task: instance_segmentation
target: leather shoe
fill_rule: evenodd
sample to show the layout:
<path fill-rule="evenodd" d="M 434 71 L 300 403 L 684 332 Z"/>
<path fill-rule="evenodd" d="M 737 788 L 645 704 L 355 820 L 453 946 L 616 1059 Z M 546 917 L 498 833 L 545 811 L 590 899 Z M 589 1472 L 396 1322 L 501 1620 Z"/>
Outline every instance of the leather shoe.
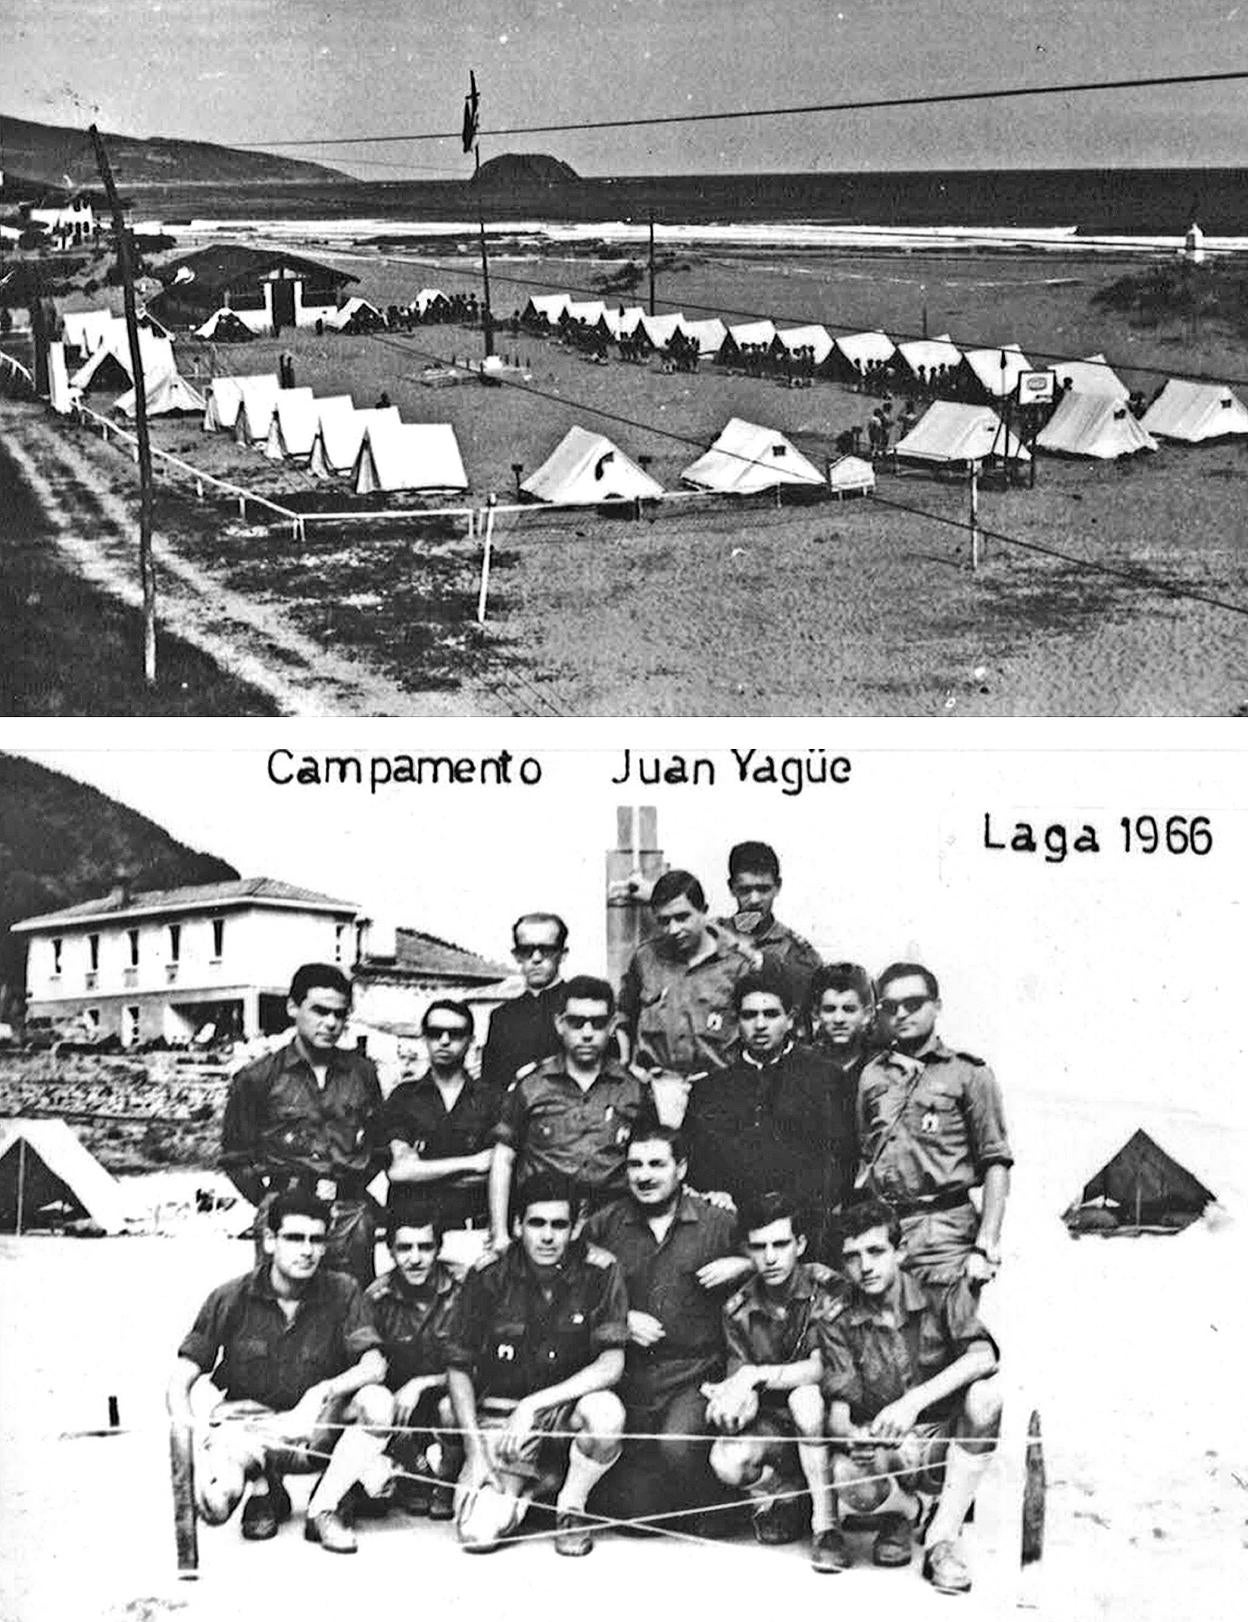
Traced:
<path fill-rule="evenodd" d="M 952 1540 L 941 1540 L 930 1546 L 925 1552 L 922 1575 L 941 1593 L 965 1593 L 971 1589 L 972 1581 L 968 1567 L 962 1557 L 957 1544 Z"/>
<path fill-rule="evenodd" d="M 577 1510 L 564 1510 L 556 1514 L 556 1532 L 554 1543 L 556 1553 L 570 1557 L 579 1557 L 589 1554 L 594 1546 L 587 1519 Z"/>
<path fill-rule="evenodd" d="M 337 1511 L 322 1511 L 305 1519 L 304 1536 L 307 1541 L 317 1543 L 329 1552 L 348 1554 L 357 1552 L 358 1545 L 354 1531 Z"/>
<path fill-rule="evenodd" d="M 450 1521 L 454 1519 L 454 1488 L 449 1484 L 438 1484 L 430 1490 L 427 1513 L 430 1521 Z"/>
<path fill-rule="evenodd" d="M 912 1523 L 904 1516 L 892 1514 L 882 1517 L 872 1550 L 873 1563 L 880 1567 L 901 1567 L 909 1565 L 912 1557 L 913 1539 Z"/>
<path fill-rule="evenodd" d="M 839 1527 L 833 1527 L 814 1534 L 810 1560 L 815 1571 L 822 1573 L 838 1573 L 848 1569 L 851 1563 L 850 1552 L 844 1534 Z"/>
<path fill-rule="evenodd" d="M 266 1541 L 276 1536 L 280 1525 L 288 1519 L 291 1513 L 291 1501 L 283 1486 L 279 1483 L 271 1483 L 268 1491 L 257 1495 L 253 1493 L 244 1504 L 241 1522 L 241 1532 L 244 1539 L 251 1541 Z"/>
<path fill-rule="evenodd" d="M 788 1544 L 798 1541 L 802 1534 L 797 1518 L 796 1507 L 791 1500 L 761 1507 L 753 1512 L 752 1521 L 755 1539 L 758 1543 L 771 1546 Z"/>

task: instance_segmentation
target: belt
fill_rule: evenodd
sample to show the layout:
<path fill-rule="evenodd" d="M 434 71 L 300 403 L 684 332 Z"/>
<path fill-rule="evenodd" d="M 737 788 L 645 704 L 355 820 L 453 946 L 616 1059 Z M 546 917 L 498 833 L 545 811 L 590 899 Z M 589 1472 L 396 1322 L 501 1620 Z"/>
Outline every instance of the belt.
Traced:
<path fill-rule="evenodd" d="M 899 1217 L 906 1217 L 930 1212 L 954 1210 L 970 1204 L 969 1188 L 960 1187 L 933 1195 L 920 1197 L 908 1200 L 898 1200 L 890 1198 L 888 1202 Z"/>

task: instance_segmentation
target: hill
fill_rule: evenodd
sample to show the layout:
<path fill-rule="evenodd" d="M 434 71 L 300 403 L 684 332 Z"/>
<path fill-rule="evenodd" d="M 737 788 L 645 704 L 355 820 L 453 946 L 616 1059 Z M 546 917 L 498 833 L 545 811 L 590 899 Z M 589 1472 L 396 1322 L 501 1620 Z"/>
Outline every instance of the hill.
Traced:
<path fill-rule="evenodd" d="M 547 186 L 579 181 L 580 177 L 569 165 L 549 155 L 541 154 L 506 153 L 483 162 L 474 181 L 479 184 L 495 187 L 509 186 L 517 187 Z"/>
<path fill-rule="evenodd" d="M 150 820 L 98 791 L 23 758 L 0 754 L 0 1018 L 20 1007 L 25 985 L 25 943 L 9 935 L 11 923 L 108 893 L 123 872 L 138 890 L 237 879 L 236 870 L 217 857 L 191 850 Z"/>
<path fill-rule="evenodd" d="M 117 184 L 122 191 L 192 184 L 266 183 L 281 184 L 339 182 L 348 178 L 339 172 L 314 163 L 208 143 L 165 137 L 137 138 L 103 132 Z M 16 184 L 33 183 L 64 189 L 67 175 L 75 189 L 98 187 L 98 172 L 86 130 L 0 116 L 3 147 L 0 157 L 7 178 Z"/>

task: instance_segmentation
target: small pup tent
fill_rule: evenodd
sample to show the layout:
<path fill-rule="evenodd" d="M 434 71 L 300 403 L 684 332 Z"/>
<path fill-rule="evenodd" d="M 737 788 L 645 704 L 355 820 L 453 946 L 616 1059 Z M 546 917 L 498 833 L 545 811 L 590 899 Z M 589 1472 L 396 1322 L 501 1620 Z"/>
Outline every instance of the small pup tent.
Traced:
<path fill-rule="evenodd" d="M 546 461 L 521 485 L 522 492 L 537 501 L 560 505 L 592 505 L 615 500 L 654 499 L 662 494 L 662 487 L 608 439 L 574 425 Z"/>
<path fill-rule="evenodd" d="M 244 385 L 268 380 L 275 394 L 280 386 L 276 374 L 252 374 L 245 376 L 221 376 L 213 379 L 207 393 L 203 427 L 208 432 L 234 432 L 242 403 Z"/>
<path fill-rule="evenodd" d="M 62 1120 L 13 1118 L 0 1122 L 0 1231 L 11 1233 L 52 1226 L 47 1208 L 58 1205 L 67 1220 L 87 1220 L 110 1235 L 121 1232 L 126 1224 L 123 1201 L 117 1182 Z"/>
<path fill-rule="evenodd" d="M 399 422 L 398 408 L 394 406 L 357 409 L 352 405 L 351 409 L 334 409 L 323 411 L 308 465 L 314 476 L 328 478 L 335 474 L 344 475 L 353 474 L 365 434 L 374 424 L 386 421 Z"/>
<path fill-rule="evenodd" d="M 1123 1146 L 1085 1184 L 1079 1198 L 1063 1215 L 1071 1232 L 1137 1233 L 1144 1229 L 1175 1233 L 1196 1220 L 1217 1197 L 1193 1173 L 1172 1157 L 1143 1129 L 1137 1129 Z"/>
<path fill-rule="evenodd" d="M 402 491 L 462 491 L 467 489 L 468 482 L 453 427 L 449 424 L 409 423 L 386 419 L 371 424 L 365 432 L 354 468 L 355 494 Z"/>
<path fill-rule="evenodd" d="M 256 335 L 245 325 L 234 311 L 227 307 L 220 307 L 201 325 L 194 329 L 194 336 L 220 343 L 252 342 Z"/>
<path fill-rule="evenodd" d="M 266 441 L 270 424 L 281 389 L 278 378 L 273 375 L 242 379 L 240 407 L 235 422 L 235 438 L 239 444 L 255 444 Z"/>

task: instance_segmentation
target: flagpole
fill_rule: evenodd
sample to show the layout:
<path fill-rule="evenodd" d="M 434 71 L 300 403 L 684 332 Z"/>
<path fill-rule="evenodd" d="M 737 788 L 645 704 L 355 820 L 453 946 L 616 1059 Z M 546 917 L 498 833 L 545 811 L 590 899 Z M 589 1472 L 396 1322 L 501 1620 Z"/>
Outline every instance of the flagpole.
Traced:
<path fill-rule="evenodd" d="M 470 89 L 465 101 L 462 135 L 463 150 L 466 154 L 470 152 L 474 154 L 474 182 L 477 188 L 478 220 L 482 269 L 484 354 L 487 359 L 494 355 L 493 327 L 483 202 L 480 186 L 480 157 L 478 136 L 480 95 L 475 78 L 475 71 L 470 69 Z"/>

